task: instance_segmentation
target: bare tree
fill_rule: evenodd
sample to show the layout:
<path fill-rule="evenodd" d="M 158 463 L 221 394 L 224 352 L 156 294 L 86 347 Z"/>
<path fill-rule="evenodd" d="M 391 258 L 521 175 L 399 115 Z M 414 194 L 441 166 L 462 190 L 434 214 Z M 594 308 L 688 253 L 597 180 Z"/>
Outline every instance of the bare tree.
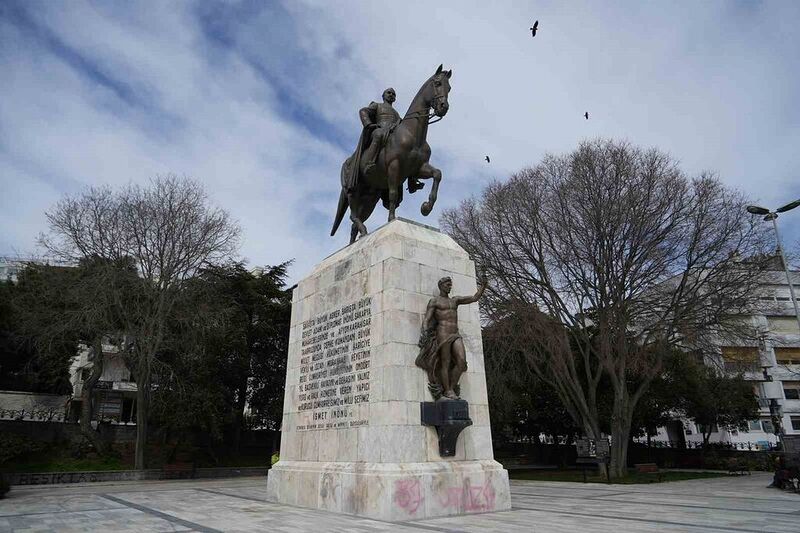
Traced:
<path fill-rule="evenodd" d="M 87 259 L 96 260 L 96 269 L 132 260 L 139 275 L 135 280 L 108 276 L 104 280 L 124 279 L 121 283 L 108 283 L 102 287 L 109 292 L 102 311 L 113 315 L 125 337 L 123 350 L 127 363 L 137 382 L 137 431 L 135 469 L 144 469 L 149 407 L 153 383 L 153 368 L 159 353 L 169 342 L 167 323 L 183 293 L 183 285 L 201 266 L 228 258 L 237 248 L 240 229 L 224 210 L 211 206 L 203 189 L 198 183 L 189 179 L 169 175 L 153 179 L 146 187 L 131 185 L 119 191 L 113 191 L 109 188 L 92 188 L 77 196 L 63 198 L 47 215 L 50 232 L 41 236 L 40 242 L 54 257 L 71 262 Z"/>
<path fill-rule="evenodd" d="M 534 372 L 554 387 L 574 421 L 591 438 L 599 438 L 602 426 L 597 407 L 598 384 L 605 376 L 615 392 L 609 425 L 612 437 L 611 471 L 614 476 L 624 476 L 633 410 L 661 369 L 664 358 L 676 348 L 699 349 L 717 343 L 722 336 L 736 335 L 756 342 L 739 317 L 748 315 L 754 303 L 761 262 L 740 260 L 763 252 L 764 234 L 745 212 L 745 199 L 707 174 L 690 181 L 671 157 L 655 149 L 646 150 L 610 140 L 583 142 L 572 154 L 545 157 L 540 164 L 487 187 L 480 199 L 470 199 L 443 214 L 442 225 L 495 280 L 487 297 L 486 313 L 492 323 L 508 325 L 508 352 L 523 353 Z"/>

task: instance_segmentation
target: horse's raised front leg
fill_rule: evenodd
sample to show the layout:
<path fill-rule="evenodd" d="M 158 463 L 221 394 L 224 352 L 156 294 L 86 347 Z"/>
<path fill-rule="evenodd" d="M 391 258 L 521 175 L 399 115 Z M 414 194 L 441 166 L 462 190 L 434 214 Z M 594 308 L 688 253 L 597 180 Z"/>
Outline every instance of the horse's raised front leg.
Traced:
<path fill-rule="evenodd" d="M 388 221 L 391 222 L 396 218 L 395 212 L 398 204 L 398 193 L 399 189 L 402 184 L 402 178 L 400 174 L 400 163 L 399 159 L 393 159 L 387 166 L 388 189 L 389 205 L 389 210 Z"/>
<path fill-rule="evenodd" d="M 426 179 L 433 178 L 433 184 L 429 194 L 428 200 L 421 205 L 421 213 L 426 217 L 432 210 L 437 198 L 439 185 L 442 177 L 442 173 L 438 168 L 434 167 L 429 163 L 425 163 L 420 167 L 419 178 Z"/>

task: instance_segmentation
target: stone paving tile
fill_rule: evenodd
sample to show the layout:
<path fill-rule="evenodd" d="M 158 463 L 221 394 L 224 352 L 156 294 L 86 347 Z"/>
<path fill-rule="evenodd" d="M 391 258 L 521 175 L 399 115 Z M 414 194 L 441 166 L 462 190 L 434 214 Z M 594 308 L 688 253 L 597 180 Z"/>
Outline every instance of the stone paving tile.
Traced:
<path fill-rule="evenodd" d="M 800 511 L 800 498 L 795 497 L 792 501 L 749 498 L 742 497 L 736 498 L 716 496 L 710 496 L 703 494 L 657 494 L 641 492 L 610 492 L 606 495 L 600 494 L 588 495 L 579 489 L 563 492 L 555 492 L 548 488 L 540 487 L 515 487 L 513 494 L 521 497 L 561 499 L 579 499 L 600 502 L 611 502 L 652 504 L 654 499 L 658 499 L 658 505 L 670 507 L 696 507 L 715 508 L 720 510 L 749 511 L 784 513 Z"/>
<path fill-rule="evenodd" d="M 249 498 L 267 501 L 267 491 L 265 483 L 264 485 L 254 486 L 230 487 L 203 488 L 198 490 L 210 491 L 209 492 Z"/>
<path fill-rule="evenodd" d="M 424 521 L 421 525 L 441 527 L 449 531 L 458 531 L 470 533 L 494 532 L 501 533 L 525 532 L 529 533 L 598 532 L 617 533 L 629 531 L 639 533 L 672 532 L 687 532 L 686 526 L 623 520 L 608 518 L 564 515 L 560 513 L 543 512 L 519 509 L 513 509 L 503 513 L 445 518 Z M 704 531 L 712 532 L 727 531 L 707 527 Z"/>
<path fill-rule="evenodd" d="M 762 474 L 748 478 L 718 478 L 711 480 L 698 480 L 651 485 L 611 485 L 601 489 L 580 484 L 562 484 L 553 488 L 550 483 L 516 484 L 512 487 L 512 506 L 566 516 L 584 517 L 588 520 L 592 517 L 625 519 L 631 522 L 642 520 L 664 525 L 675 524 L 687 529 L 709 529 L 713 528 L 744 531 L 757 531 L 796 532 L 800 530 L 800 498 L 799 496 L 764 488 L 771 478 Z M 699 483 L 695 481 L 713 481 L 713 483 Z M 597 493 L 605 490 L 606 495 Z"/>
<path fill-rule="evenodd" d="M 179 490 L 164 492 L 132 493 L 116 493 L 115 497 L 188 521 L 201 524 L 207 527 L 230 532 L 245 531 L 273 531 L 283 533 L 318 531 L 345 532 L 349 531 L 358 532 L 396 531 L 401 528 L 396 524 L 270 503 L 255 500 L 263 498 L 260 487 L 254 487 L 249 494 L 229 495 L 216 492 L 220 489 L 188 490 Z"/>
<path fill-rule="evenodd" d="M 69 531 L 265 531 L 281 533 L 374 532 L 529 532 L 542 533 L 571 531 L 620 533 L 624 532 L 687 531 L 733 532 L 800 532 L 800 496 L 765 488 L 771 478 L 766 474 L 733 478 L 729 477 L 648 485 L 617 485 L 512 481 L 512 503 L 514 507 L 511 511 L 424 520 L 416 522 L 391 523 L 265 502 L 266 489 L 264 479 L 198 480 L 191 481 L 122 483 L 40 488 L 28 487 L 12 490 L 11 498 L 0 502 L 0 532 Z"/>
<path fill-rule="evenodd" d="M 42 496 L 34 498 L 18 498 L 16 489 L 10 493 L 10 497 L 0 501 L 0 517 L 32 513 L 55 513 L 67 511 L 84 511 L 120 508 L 122 506 L 95 495 L 88 494 L 65 494 L 58 496 Z"/>
<path fill-rule="evenodd" d="M 189 528 L 177 525 L 165 520 L 131 509 L 124 508 L 111 510 L 93 511 L 67 511 L 56 513 L 33 514 L 0 517 L 0 531 L 19 533 L 24 532 L 65 533 L 95 531 L 122 532 L 162 532 L 191 531 Z"/>

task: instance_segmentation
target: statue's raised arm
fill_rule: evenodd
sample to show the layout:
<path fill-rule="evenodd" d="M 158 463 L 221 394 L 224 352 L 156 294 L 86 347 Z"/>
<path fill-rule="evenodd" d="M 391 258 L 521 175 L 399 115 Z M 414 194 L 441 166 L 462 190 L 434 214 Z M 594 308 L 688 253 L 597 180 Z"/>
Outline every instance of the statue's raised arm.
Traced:
<path fill-rule="evenodd" d="M 477 302 L 480 299 L 488 285 L 488 282 L 484 272 L 482 274 L 480 284 L 475 294 L 471 296 L 458 296 L 454 298 L 456 301 L 457 305 L 466 305 Z"/>

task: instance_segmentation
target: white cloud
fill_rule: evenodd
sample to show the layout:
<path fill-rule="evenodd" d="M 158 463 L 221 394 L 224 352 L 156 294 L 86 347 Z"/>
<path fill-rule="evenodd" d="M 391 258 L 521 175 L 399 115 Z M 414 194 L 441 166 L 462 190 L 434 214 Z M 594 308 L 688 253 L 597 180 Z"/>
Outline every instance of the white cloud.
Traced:
<path fill-rule="evenodd" d="M 142 182 L 157 173 L 173 172 L 194 176 L 205 184 L 212 198 L 239 219 L 245 230 L 242 253 L 254 263 L 276 263 L 296 256 L 293 278 L 299 278 L 328 253 L 347 242 L 347 230 L 328 238 L 338 192 L 339 166 L 359 134 L 357 111 L 390 85 L 398 90 L 398 109 L 403 112 L 420 85 L 440 63 L 453 70 L 450 114 L 430 129 L 431 162 L 444 171 L 440 202 L 429 220 L 488 182 L 538 161 L 544 153 L 570 151 L 581 139 L 598 136 L 625 138 L 638 145 L 656 145 L 678 157 L 687 171 L 716 170 L 722 179 L 772 208 L 800 196 L 800 180 L 796 175 L 800 112 L 791 100 L 800 90 L 795 52 L 800 48 L 800 5 L 788 3 L 742 5 L 726 3 L 616 4 L 546 2 L 534 8 L 529 3 L 441 2 L 291 2 L 282 6 L 227 3 L 221 5 L 154 2 L 135 4 L 42 3 L 28 15 L 42 30 L 33 30 L 12 16 L 0 17 L 0 69 L 8 75 L 0 88 L 0 208 L 4 231 L 0 239 L 0 252 L 32 250 L 36 234 L 45 228 L 44 211 L 61 195 L 91 184 Z M 418 207 L 428 189 L 404 200 L 399 215 L 422 220 Z M 800 215 L 782 216 L 787 242 L 800 238 Z M 378 209 L 368 225 L 373 229 L 385 221 L 385 210 Z M 59 53 L 48 34 L 75 52 Z M 540 32 L 534 40 L 527 29 L 538 17 Z"/>

